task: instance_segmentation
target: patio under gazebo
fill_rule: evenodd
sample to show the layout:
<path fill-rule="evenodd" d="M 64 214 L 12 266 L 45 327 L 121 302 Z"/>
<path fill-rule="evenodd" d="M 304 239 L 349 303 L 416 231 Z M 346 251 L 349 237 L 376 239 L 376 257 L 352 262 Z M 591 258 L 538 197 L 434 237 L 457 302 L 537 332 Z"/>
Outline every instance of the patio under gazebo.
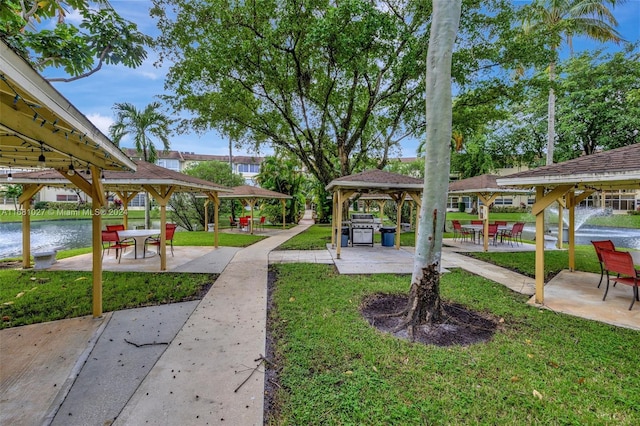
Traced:
<path fill-rule="evenodd" d="M 455 195 L 470 195 L 477 196 L 483 205 L 478 207 L 478 215 L 479 219 L 483 220 L 483 235 L 487 235 L 490 215 L 489 206 L 500 196 L 504 194 L 511 194 L 509 195 L 531 193 L 531 190 L 524 190 L 520 188 L 512 188 L 504 186 L 499 186 L 497 183 L 498 175 L 485 174 L 469 178 L 454 181 L 449 184 L 448 196 Z M 485 252 L 489 250 L 489 239 L 485 238 L 483 242 Z"/>
<path fill-rule="evenodd" d="M 574 159 L 503 177 L 497 179 L 497 185 L 525 188 L 526 189 L 535 188 L 536 199 L 531 211 L 536 217 L 536 285 L 535 302 L 544 304 L 544 290 L 545 286 L 544 263 L 545 210 L 556 201 L 560 206 L 569 210 L 568 238 L 569 242 L 569 271 L 575 271 L 575 208 L 583 200 L 596 191 L 629 189 L 640 190 L 640 143 Z"/>
<path fill-rule="evenodd" d="M 8 178 L 14 169 L 53 167 L 65 178 L 75 169 L 90 170 L 91 175 L 100 176 L 103 170 L 135 170 L 135 164 L 47 81 L 25 60 L 0 40 L 0 166 L 9 168 Z M 101 216 L 95 214 L 92 218 L 93 274 L 93 316 L 102 316 L 102 280 L 100 232 L 101 226 Z M 29 229 L 29 206 L 32 195 L 38 190 L 37 186 L 27 185 L 19 199 L 20 206 L 25 213 L 22 220 L 23 228 Z M 100 180 L 96 179 L 86 188 L 92 195 L 92 209 L 99 209 L 107 203 Z M 23 237 L 23 267 L 30 267 L 30 250 L 28 237 Z"/>
<path fill-rule="evenodd" d="M 254 208 L 258 200 L 272 199 L 280 200 L 282 211 L 282 219 L 283 229 L 286 229 L 286 200 L 293 198 L 289 195 L 270 190 L 248 185 L 242 185 L 233 187 L 231 192 L 219 196 L 222 199 L 238 199 L 245 205 L 249 205 L 252 219 L 254 215 Z M 251 220 L 249 224 L 250 233 L 253 234 L 254 228 L 253 220 Z"/>
<path fill-rule="evenodd" d="M 332 218 L 331 245 L 336 248 L 337 259 L 340 259 L 341 244 L 336 244 L 338 230 L 342 229 L 343 204 L 355 195 L 370 194 L 376 194 L 376 198 L 381 199 L 388 197 L 395 202 L 397 213 L 396 217 L 395 248 L 400 249 L 401 217 L 401 212 L 404 202 L 409 198 L 415 202 L 419 210 L 421 203 L 421 196 L 424 183 L 422 179 L 375 169 L 335 179 L 327 185 L 326 190 L 333 192 L 333 205 Z"/>
<path fill-rule="evenodd" d="M 112 191 L 123 201 L 123 225 L 127 228 L 128 217 L 127 212 L 129 203 L 139 192 L 148 192 L 156 201 L 160 207 L 160 251 L 161 255 L 160 270 L 166 270 L 167 261 L 166 252 L 166 210 L 168 202 L 172 194 L 180 192 L 195 192 L 205 194 L 215 205 L 214 247 L 218 248 L 218 218 L 219 194 L 232 192 L 229 188 L 177 172 L 143 161 L 135 161 L 136 172 L 105 171 L 100 181 L 104 191 Z M 27 188 L 32 188 L 33 197 L 42 187 L 62 187 L 75 186 L 91 196 L 90 188 L 93 182 L 91 175 L 86 175 L 81 171 L 66 176 L 55 170 L 47 169 L 30 172 L 13 174 L 11 183 L 20 184 Z M 23 228 L 24 239 L 29 237 L 29 226 Z M 22 249 L 29 257 L 28 245 Z M 6 183 L 6 178 L 0 178 L 0 183 Z"/>

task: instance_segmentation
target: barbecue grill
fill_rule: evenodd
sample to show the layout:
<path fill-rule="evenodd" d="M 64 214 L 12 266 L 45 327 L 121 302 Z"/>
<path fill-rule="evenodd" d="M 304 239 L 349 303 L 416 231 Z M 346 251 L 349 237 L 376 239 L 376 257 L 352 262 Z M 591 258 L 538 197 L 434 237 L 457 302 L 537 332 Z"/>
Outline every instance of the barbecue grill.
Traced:
<path fill-rule="evenodd" d="M 374 229 L 376 225 L 372 214 L 352 214 L 350 224 L 350 233 L 352 245 L 367 245 L 374 246 Z"/>

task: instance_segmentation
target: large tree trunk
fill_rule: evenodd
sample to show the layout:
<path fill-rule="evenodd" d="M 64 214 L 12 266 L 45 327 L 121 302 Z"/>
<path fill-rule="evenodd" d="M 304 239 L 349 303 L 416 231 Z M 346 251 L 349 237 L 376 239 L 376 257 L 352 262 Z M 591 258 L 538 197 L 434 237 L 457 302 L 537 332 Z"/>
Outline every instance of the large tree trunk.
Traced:
<path fill-rule="evenodd" d="M 426 92 L 426 116 L 427 128 L 425 158 L 425 177 L 422 202 L 409 301 L 405 321 L 411 335 L 415 325 L 438 322 L 442 316 L 439 291 L 439 275 L 442 243 L 448 188 L 450 161 L 450 144 L 452 129 L 451 60 L 461 12 L 461 0 L 434 0 L 427 59 Z"/>
<path fill-rule="evenodd" d="M 550 87 L 548 97 L 548 123 L 547 146 L 547 150 L 546 165 L 550 165 L 553 164 L 554 149 L 555 139 L 555 93 L 553 87 Z M 555 62 L 551 62 L 549 66 L 549 77 L 552 85 L 555 80 Z"/>

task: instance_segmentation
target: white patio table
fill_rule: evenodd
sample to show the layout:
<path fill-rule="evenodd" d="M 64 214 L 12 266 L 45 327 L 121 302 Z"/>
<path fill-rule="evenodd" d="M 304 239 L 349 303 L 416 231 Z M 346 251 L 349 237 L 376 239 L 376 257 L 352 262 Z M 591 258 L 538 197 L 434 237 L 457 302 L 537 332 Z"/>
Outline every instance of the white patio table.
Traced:
<path fill-rule="evenodd" d="M 123 258 L 130 259 L 142 259 L 146 257 L 154 256 L 156 253 L 152 251 L 145 251 L 145 239 L 151 236 L 156 236 L 160 234 L 161 230 L 159 229 L 142 229 L 140 230 L 130 230 L 118 231 L 118 236 L 120 239 L 133 238 L 136 242 L 136 246 L 135 251 L 131 251 L 123 255 Z"/>
<path fill-rule="evenodd" d="M 476 233 L 478 236 L 478 242 L 480 239 L 480 234 L 482 233 L 483 229 L 483 225 L 477 224 L 467 224 L 465 225 L 461 225 L 461 228 L 472 232 L 473 234 L 473 241 L 475 244 L 476 240 Z M 511 229 L 511 227 L 507 225 L 499 225 L 498 228 L 498 235 L 507 230 Z"/>

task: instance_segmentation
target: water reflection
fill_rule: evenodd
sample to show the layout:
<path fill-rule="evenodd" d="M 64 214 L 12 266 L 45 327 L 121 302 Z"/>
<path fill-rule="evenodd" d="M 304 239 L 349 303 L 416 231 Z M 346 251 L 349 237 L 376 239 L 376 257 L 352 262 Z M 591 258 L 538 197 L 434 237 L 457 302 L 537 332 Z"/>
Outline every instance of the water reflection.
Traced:
<path fill-rule="evenodd" d="M 92 222 L 88 220 L 57 220 L 53 221 L 31 221 L 31 252 L 54 247 L 61 247 L 65 249 L 88 247 L 91 245 Z M 21 256 L 22 252 L 22 223 L 0 223 L 0 259 Z M 129 228 L 144 224 L 144 219 L 138 220 L 128 220 Z M 103 220 L 103 224 L 111 224 L 122 223 L 118 218 L 114 220 Z M 159 221 L 152 221 L 152 227 L 159 228 Z"/>
<path fill-rule="evenodd" d="M 612 240 L 616 247 L 637 249 L 640 250 L 640 229 L 605 227 L 589 225 L 582 225 L 575 233 L 576 245 L 590 245 L 592 240 Z M 533 239 L 535 235 L 535 226 L 531 225 L 526 225 L 522 234 L 524 239 Z M 551 236 L 558 237 L 557 227 L 551 229 Z"/>

